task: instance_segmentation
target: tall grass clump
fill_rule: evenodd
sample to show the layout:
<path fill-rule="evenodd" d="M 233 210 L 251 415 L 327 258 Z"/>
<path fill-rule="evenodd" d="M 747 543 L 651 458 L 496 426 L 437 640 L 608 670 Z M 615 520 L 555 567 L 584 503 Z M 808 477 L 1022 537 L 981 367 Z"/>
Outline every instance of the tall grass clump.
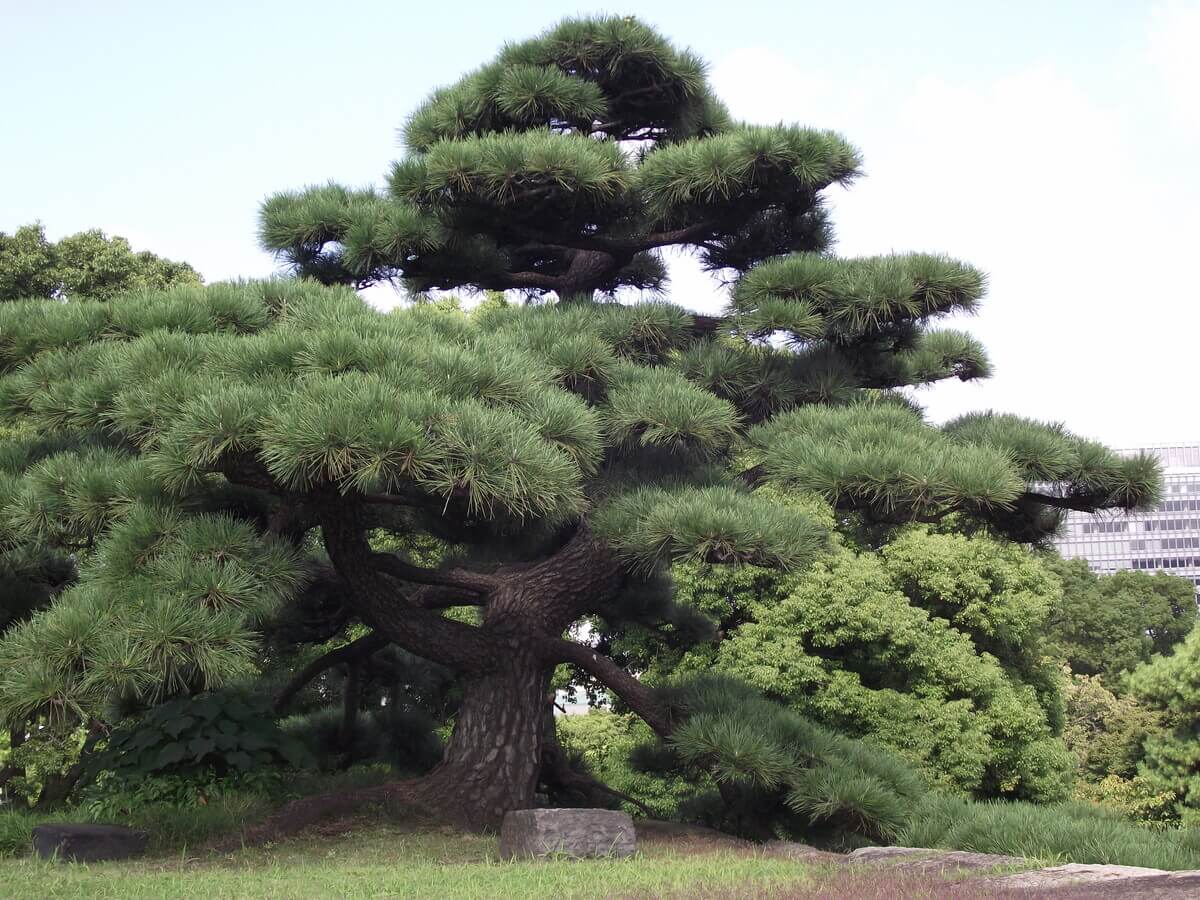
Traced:
<path fill-rule="evenodd" d="M 897 836 L 896 843 L 909 846 L 972 851 L 1024 857 L 1052 863 L 1113 864 L 1175 870 L 1200 868 L 1200 829 L 1154 830 L 1130 822 L 1119 815 L 1089 804 L 1075 802 L 1044 807 L 1024 802 L 981 802 L 933 792 L 914 807 L 906 825 Z"/>

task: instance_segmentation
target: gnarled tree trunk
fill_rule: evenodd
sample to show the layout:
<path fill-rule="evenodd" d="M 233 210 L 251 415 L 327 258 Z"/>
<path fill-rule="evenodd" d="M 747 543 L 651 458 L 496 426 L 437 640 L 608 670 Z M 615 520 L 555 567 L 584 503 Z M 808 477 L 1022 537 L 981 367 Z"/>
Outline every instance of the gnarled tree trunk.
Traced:
<path fill-rule="evenodd" d="M 557 662 L 573 663 L 612 688 L 659 731 L 664 721 L 648 688 L 593 650 L 562 638 L 565 631 L 584 614 L 602 608 L 619 588 L 625 574 L 622 565 L 590 532 L 583 521 L 565 544 L 540 561 L 501 568 L 489 573 L 460 570 L 422 570 L 396 557 L 372 551 L 361 511 L 338 496 L 321 506 L 321 526 L 331 560 L 348 587 L 351 606 L 385 639 L 413 653 L 458 671 L 466 690 L 443 759 L 428 776 L 396 789 L 458 825 L 475 829 L 498 826 L 507 811 L 533 806 L 544 762 L 545 716 L 551 674 Z M 483 610 L 483 622 L 476 627 L 440 615 L 440 605 L 476 605 Z M 434 602 L 445 592 L 447 603 Z"/>
<path fill-rule="evenodd" d="M 507 811 L 533 807 L 541 763 L 544 711 L 552 668 L 526 652 L 519 652 L 501 662 L 492 673 L 469 681 L 443 761 L 420 783 L 419 793 L 461 826 L 474 829 L 498 826 Z"/>

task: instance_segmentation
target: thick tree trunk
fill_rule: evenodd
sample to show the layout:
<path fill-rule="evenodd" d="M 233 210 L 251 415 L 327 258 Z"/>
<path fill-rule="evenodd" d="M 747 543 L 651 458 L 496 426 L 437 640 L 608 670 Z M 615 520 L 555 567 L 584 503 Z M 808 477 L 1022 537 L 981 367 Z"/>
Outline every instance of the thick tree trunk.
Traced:
<path fill-rule="evenodd" d="M 420 794 L 460 826 L 475 829 L 497 827 L 507 811 L 533 807 L 541 762 L 543 735 L 543 714 L 552 669 L 534 657 L 519 652 L 501 663 L 497 671 L 467 683 L 452 735 L 442 761 L 420 784 Z"/>
<path fill-rule="evenodd" d="M 556 662 L 572 662 L 610 686 L 660 730 L 663 720 L 645 685 L 589 649 L 560 637 L 580 616 L 600 607 L 619 590 L 625 572 L 621 562 L 581 522 L 568 539 L 550 555 L 536 562 L 503 566 L 490 574 L 463 570 L 427 570 L 370 548 L 361 509 L 330 493 L 321 506 L 323 536 L 333 564 L 350 589 L 348 599 L 365 622 L 395 644 L 429 660 L 456 670 L 464 682 L 464 697 L 442 762 L 427 776 L 405 788 L 406 795 L 466 828 L 498 827 L 506 812 L 533 806 L 543 760 L 544 714 L 550 677 Z M 483 623 L 476 627 L 442 616 L 436 608 L 426 608 L 411 585 L 456 588 L 483 609 Z"/>

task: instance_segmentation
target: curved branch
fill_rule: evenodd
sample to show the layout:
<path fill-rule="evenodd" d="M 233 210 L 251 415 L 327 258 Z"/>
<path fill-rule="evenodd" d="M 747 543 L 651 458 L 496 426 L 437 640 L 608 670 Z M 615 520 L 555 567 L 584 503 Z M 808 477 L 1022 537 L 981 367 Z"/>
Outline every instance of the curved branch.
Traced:
<path fill-rule="evenodd" d="M 409 594 L 408 599 L 411 604 L 426 610 L 441 610 L 463 606 L 482 606 L 486 601 L 484 597 L 477 595 L 469 595 L 465 596 L 461 589 L 437 585 L 426 585 Z"/>
<path fill-rule="evenodd" d="M 424 658 L 464 673 L 480 675 L 493 670 L 504 650 L 499 641 L 479 628 L 443 616 L 438 612 L 415 605 L 374 564 L 374 553 L 366 537 L 366 527 L 357 504 L 335 494 L 328 493 L 317 499 L 323 537 L 332 563 L 351 588 L 348 599 L 366 622 L 403 648 Z"/>
<path fill-rule="evenodd" d="M 571 664 L 595 678 L 611 690 L 656 732 L 661 737 L 668 737 L 672 730 L 672 722 L 656 691 L 620 667 L 612 660 L 590 647 L 564 639 L 552 639 L 545 641 L 544 650 L 551 662 Z"/>
<path fill-rule="evenodd" d="M 276 714 L 281 714 L 291 699 L 301 690 L 317 677 L 326 671 L 341 664 L 359 661 L 368 657 L 390 643 L 387 638 L 376 632 L 372 633 L 326 653 L 311 662 L 292 678 L 276 696 L 273 702 L 273 709 Z"/>
<path fill-rule="evenodd" d="M 1021 495 L 1019 499 L 1060 509 L 1093 513 L 1103 507 L 1103 501 L 1096 498 L 1070 497 L 1062 497 L 1031 491 L 1027 491 Z"/>
<path fill-rule="evenodd" d="M 416 584 L 450 587 L 476 595 L 489 593 L 499 585 L 499 581 L 493 576 L 484 573 L 461 569 L 434 570 L 410 564 L 394 554 L 372 553 L 368 560 L 379 571 L 401 580 Z"/>

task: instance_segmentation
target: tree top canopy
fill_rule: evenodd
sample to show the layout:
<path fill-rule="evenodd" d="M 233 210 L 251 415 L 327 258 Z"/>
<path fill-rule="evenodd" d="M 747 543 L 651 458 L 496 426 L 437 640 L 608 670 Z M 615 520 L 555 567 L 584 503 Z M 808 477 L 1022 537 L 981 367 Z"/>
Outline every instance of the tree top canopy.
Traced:
<path fill-rule="evenodd" d="M 414 289 L 470 287 L 558 293 L 560 297 L 629 287 L 657 288 L 666 274 L 654 248 L 679 244 L 694 249 L 710 269 L 742 271 L 768 257 L 795 250 L 820 251 L 828 245 L 828 226 L 818 193 L 833 184 L 848 184 L 859 172 L 857 150 L 833 132 L 790 126 L 751 126 L 734 123 L 710 91 L 702 61 L 676 49 L 652 29 L 631 17 L 567 20 L 536 39 L 505 47 L 493 62 L 434 94 L 411 117 L 403 130 L 408 155 L 393 165 L 385 191 L 347 189 L 334 184 L 271 196 L 263 205 L 260 233 L 263 244 L 301 273 L 328 282 L 364 284 L 400 278 Z"/>

